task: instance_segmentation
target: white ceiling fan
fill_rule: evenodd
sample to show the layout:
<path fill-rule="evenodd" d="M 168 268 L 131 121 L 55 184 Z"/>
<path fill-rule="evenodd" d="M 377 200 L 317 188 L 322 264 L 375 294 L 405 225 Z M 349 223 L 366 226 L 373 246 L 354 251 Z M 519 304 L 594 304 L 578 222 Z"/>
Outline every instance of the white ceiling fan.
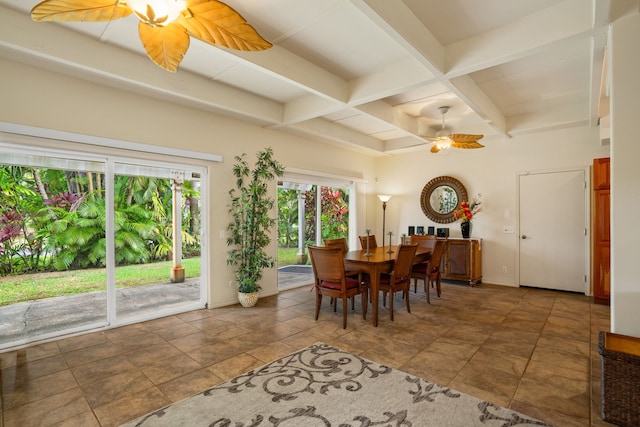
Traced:
<path fill-rule="evenodd" d="M 430 150 L 433 153 L 438 153 L 439 151 L 447 149 L 451 147 L 466 149 L 473 149 L 482 148 L 485 146 L 477 142 L 480 139 L 485 135 L 479 134 L 451 134 L 450 130 L 445 125 L 445 114 L 449 111 L 449 106 L 441 106 L 438 109 L 442 115 L 442 126 L 440 130 L 436 132 L 435 137 L 421 135 L 422 138 L 434 142 Z"/>

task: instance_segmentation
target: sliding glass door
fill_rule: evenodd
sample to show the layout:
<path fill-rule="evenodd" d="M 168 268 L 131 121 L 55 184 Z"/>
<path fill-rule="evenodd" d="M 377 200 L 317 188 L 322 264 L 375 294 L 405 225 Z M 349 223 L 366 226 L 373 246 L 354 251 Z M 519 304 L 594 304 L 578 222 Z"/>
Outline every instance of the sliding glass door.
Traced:
<path fill-rule="evenodd" d="M 206 301 L 206 284 L 201 280 L 207 265 L 200 261 L 204 254 L 201 238 L 204 222 L 201 180 L 205 169 L 173 164 L 112 157 L 102 157 L 0 146 L 0 328 L 0 349 L 87 330 L 109 327 L 202 307 Z"/>
<path fill-rule="evenodd" d="M 190 171 L 147 165 L 116 163 L 114 178 L 114 205 L 115 227 L 114 231 L 116 299 L 116 319 L 121 322 L 144 318 L 159 312 L 192 305 L 200 301 L 200 223 L 200 174 Z"/>

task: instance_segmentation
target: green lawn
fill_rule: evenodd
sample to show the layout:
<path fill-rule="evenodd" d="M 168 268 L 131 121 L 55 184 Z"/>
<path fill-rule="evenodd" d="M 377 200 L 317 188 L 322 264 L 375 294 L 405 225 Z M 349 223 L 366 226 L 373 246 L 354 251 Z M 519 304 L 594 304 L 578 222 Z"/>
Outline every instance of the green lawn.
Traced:
<path fill-rule="evenodd" d="M 52 272 L 6 277 L 0 278 L 0 306 L 21 302 L 53 297 L 105 290 L 106 286 L 106 269 L 89 269 L 60 272 Z M 172 262 L 164 262 L 125 266 L 116 268 L 116 284 L 118 288 L 139 286 L 144 284 L 169 282 Z M 297 248 L 278 248 L 278 267 L 297 264 Z M 200 257 L 182 260 L 187 278 L 199 276 L 200 270 Z"/>
<path fill-rule="evenodd" d="M 278 248 L 278 261 L 277 263 L 279 267 L 290 265 L 297 265 L 297 258 L 298 248 Z"/>
<path fill-rule="evenodd" d="M 106 269 L 87 269 L 62 272 L 52 272 L 6 277 L 0 278 L 0 306 L 12 304 L 25 301 L 104 290 L 106 286 Z M 118 288 L 138 286 L 151 283 L 169 283 L 172 261 L 164 262 L 125 266 L 116 268 L 116 284 Z M 197 277 L 200 273 L 200 257 L 182 260 L 186 278 Z"/>

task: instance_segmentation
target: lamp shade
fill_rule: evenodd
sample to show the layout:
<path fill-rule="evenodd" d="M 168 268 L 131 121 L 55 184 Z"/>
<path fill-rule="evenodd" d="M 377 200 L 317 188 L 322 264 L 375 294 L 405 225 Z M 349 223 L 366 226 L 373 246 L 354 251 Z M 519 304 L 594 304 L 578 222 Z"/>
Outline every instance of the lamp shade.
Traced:
<path fill-rule="evenodd" d="M 389 195 L 378 195 L 378 198 L 383 202 L 388 202 L 390 200 L 391 196 Z"/>

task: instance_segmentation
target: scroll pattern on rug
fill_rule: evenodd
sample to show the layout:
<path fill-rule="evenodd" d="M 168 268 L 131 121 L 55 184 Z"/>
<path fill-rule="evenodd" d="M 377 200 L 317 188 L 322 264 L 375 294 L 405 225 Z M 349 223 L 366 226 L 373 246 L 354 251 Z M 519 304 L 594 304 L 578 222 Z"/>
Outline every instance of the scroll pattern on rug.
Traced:
<path fill-rule="evenodd" d="M 123 425 L 127 427 L 140 426 L 175 426 L 180 425 L 222 427 L 286 427 L 315 426 L 356 427 L 391 426 L 403 427 L 442 426 L 482 426 L 503 427 L 526 426 L 552 426 L 533 418 L 405 373 L 322 343 L 317 343 L 308 347 L 218 385 L 184 400 L 151 413 Z"/>

